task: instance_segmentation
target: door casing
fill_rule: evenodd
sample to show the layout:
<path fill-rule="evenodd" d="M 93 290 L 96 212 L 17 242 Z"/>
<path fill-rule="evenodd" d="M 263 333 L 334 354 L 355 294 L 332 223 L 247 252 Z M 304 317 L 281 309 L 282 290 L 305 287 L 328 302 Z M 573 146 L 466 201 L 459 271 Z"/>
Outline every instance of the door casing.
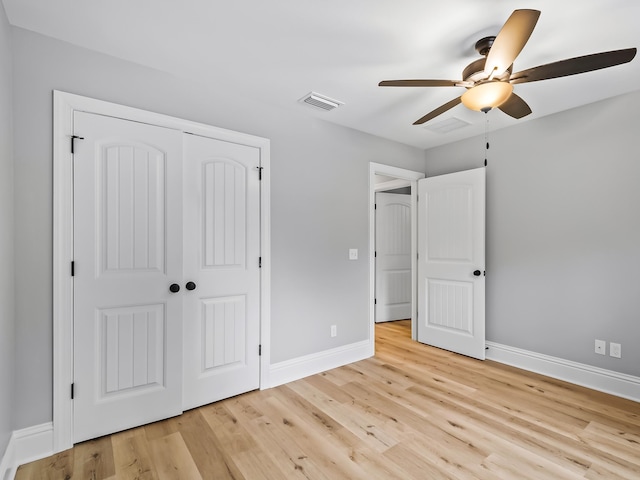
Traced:
<path fill-rule="evenodd" d="M 267 139 L 138 109 L 59 91 L 54 91 L 53 154 L 53 446 L 53 454 L 73 446 L 73 402 L 71 398 L 73 375 L 73 279 L 71 275 L 71 263 L 73 259 L 73 157 L 71 151 L 74 140 L 73 112 L 80 111 L 116 117 L 251 146 L 259 149 L 262 171 L 260 198 L 261 205 L 260 218 L 261 227 L 260 236 L 262 261 L 260 294 L 261 298 L 260 313 L 261 317 L 260 338 L 262 354 L 260 358 L 260 389 L 269 385 L 270 345 L 270 156 L 270 141 Z"/>
<path fill-rule="evenodd" d="M 369 169 L 369 293 L 369 320 L 370 330 L 369 334 L 370 350 L 373 356 L 375 349 L 375 262 L 375 197 L 376 185 L 375 178 L 377 174 L 403 180 L 409 183 L 411 187 L 411 257 L 412 297 L 411 301 L 412 339 L 417 339 L 416 311 L 417 307 L 417 263 L 416 259 L 417 253 L 417 181 L 426 177 L 425 173 L 413 171 L 397 167 L 371 162 Z"/>

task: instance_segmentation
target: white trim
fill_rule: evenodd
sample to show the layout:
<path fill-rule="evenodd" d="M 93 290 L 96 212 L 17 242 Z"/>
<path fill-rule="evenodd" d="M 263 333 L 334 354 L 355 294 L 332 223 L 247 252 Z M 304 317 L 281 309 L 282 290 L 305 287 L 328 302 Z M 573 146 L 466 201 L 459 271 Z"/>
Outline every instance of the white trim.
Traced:
<path fill-rule="evenodd" d="M 371 357 L 370 343 L 367 339 L 359 342 L 308 355 L 277 363 L 271 365 L 269 378 L 271 382 L 270 387 L 275 387 L 287 383 L 312 375 L 362 360 Z"/>
<path fill-rule="evenodd" d="M 18 466 L 47 457 L 54 453 L 53 446 L 54 435 L 53 434 L 53 422 L 47 422 L 47 423 L 15 431 L 11 435 L 7 448 L 0 464 L 0 479 L 5 480 L 14 479 Z"/>
<path fill-rule="evenodd" d="M 70 386 L 73 381 L 73 285 L 69 270 L 73 255 L 73 182 L 72 160 L 69 148 L 70 137 L 73 133 L 73 105 L 64 95 L 54 91 L 53 179 L 53 403 L 54 451 L 60 451 L 72 447 L 73 417 L 72 402 L 70 398 Z"/>
<path fill-rule="evenodd" d="M 262 173 L 260 206 L 261 210 L 260 226 L 261 234 L 261 289 L 260 293 L 261 309 L 260 313 L 261 317 L 260 336 L 261 347 L 260 368 L 260 388 L 263 389 L 270 384 L 269 371 L 270 365 L 271 299 L 271 248 L 270 244 L 271 230 L 270 213 L 271 209 L 270 198 L 270 171 L 270 145 L 268 139 L 266 145 L 261 150 L 261 159 Z"/>
<path fill-rule="evenodd" d="M 592 389 L 635 401 L 640 403 L 640 377 L 633 376 L 559 358 L 504 345 L 492 342 L 486 342 L 487 347 L 486 358 L 492 360 L 519 368 L 565 381 Z"/>
<path fill-rule="evenodd" d="M 70 263 L 73 258 L 73 209 L 72 156 L 70 152 L 70 143 L 73 133 L 73 115 L 75 111 L 80 111 L 121 118 L 256 147 L 260 150 L 260 163 L 262 167 L 261 197 L 261 254 L 262 258 L 261 279 L 261 326 L 260 339 L 262 346 L 262 355 L 260 359 L 260 388 L 269 384 L 270 342 L 270 140 L 263 138 L 160 114 L 58 91 L 54 91 L 53 160 L 53 360 L 53 454 L 73 446 L 73 404 L 70 398 L 70 386 L 73 380 L 73 283 L 70 274 Z"/>
<path fill-rule="evenodd" d="M 17 468 L 14 460 L 15 458 L 15 439 L 13 433 L 9 439 L 8 444 L 3 455 L 0 459 L 0 479 L 5 480 L 10 480 L 14 479 Z"/>
<path fill-rule="evenodd" d="M 369 320 L 370 326 L 369 341 L 372 356 L 375 350 L 375 307 L 374 303 L 375 295 L 375 201 L 376 183 L 375 178 L 377 174 L 404 180 L 411 188 L 411 250 L 412 290 L 411 311 L 412 339 L 417 339 L 417 324 L 416 320 L 417 300 L 417 181 L 426 177 L 425 173 L 419 172 L 377 163 L 370 162 L 369 173 Z"/>

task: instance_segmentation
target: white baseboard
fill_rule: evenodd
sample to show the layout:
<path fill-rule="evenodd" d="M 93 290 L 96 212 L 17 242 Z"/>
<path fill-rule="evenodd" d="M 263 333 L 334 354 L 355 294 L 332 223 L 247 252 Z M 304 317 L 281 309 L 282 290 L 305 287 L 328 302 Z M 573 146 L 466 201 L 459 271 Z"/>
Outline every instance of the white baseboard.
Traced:
<path fill-rule="evenodd" d="M 269 384 L 267 388 L 274 387 L 312 375 L 371 357 L 374 353 L 372 343 L 368 340 L 359 342 L 339 347 L 329 350 L 277 363 L 271 365 L 269 373 Z"/>
<path fill-rule="evenodd" d="M 14 462 L 14 437 L 15 436 L 11 435 L 9 442 L 2 457 L 0 459 L 0 480 L 13 480 L 15 473 L 16 468 Z"/>
<path fill-rule="evenodd" d="M 19 430 L 13 432 L 10 439 L 5 453 L 0 462 L 0 480 L 13 480 L 18 466 L 52 455 L 54 453 L 53 444 L 53 425 L 51 421 L 47 423 Z"/>
<path fill-rule="evenodd" d="M 537 373 L 635 401 L 640 403 L 640 377 L 625 374 L 542 354 L 500 344 L 492 342 L 485 342 L 488 348 L 485 358 Z"/>

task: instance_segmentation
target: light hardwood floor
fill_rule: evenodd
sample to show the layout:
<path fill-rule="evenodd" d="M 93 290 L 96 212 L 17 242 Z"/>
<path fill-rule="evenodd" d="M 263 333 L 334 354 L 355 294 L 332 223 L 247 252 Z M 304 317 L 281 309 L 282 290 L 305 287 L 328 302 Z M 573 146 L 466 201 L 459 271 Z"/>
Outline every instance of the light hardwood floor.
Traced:
<path fill-rule="evenodd" d="M 18 468 L 17 479 L 284 479 L 565 479 L 640 479 L 640 404 L 492 362 L 482 362 L 412 342 L 408 320 L 376 325 L 376 357 L 268 390 L 253 392 L 190 411 L 178 417 L 76 445 L 73 449 Z"/>

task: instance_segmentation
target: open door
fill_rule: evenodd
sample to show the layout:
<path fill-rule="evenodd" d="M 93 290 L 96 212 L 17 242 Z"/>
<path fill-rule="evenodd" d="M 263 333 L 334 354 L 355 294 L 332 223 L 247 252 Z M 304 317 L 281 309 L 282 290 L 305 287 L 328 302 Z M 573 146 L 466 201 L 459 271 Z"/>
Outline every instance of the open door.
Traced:
<path fill-rule="evenodd" d="M 418 337 L 420 342 L 483 360 L 485 356 L 485 167 L 451 174 L 427 178 L 418 181 Z"/>

